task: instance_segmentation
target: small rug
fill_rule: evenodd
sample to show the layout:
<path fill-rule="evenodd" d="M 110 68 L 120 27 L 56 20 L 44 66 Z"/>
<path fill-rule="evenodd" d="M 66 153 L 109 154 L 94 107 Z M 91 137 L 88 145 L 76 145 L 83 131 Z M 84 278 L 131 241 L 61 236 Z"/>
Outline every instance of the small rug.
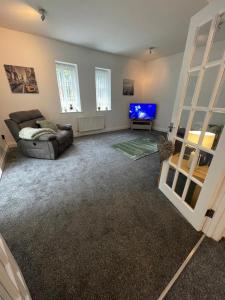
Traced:
<path fill-rule="evenodd" d="M 151 139 L 149 138 L 138 138 L 133 140 L 132 140 L 116 144 L 112 145 L 113 148 L 121 152 L 133 160 L 137 160 L 144 157 L 154 153 L 158 152 L 157 145 L 157 143 Z"/>

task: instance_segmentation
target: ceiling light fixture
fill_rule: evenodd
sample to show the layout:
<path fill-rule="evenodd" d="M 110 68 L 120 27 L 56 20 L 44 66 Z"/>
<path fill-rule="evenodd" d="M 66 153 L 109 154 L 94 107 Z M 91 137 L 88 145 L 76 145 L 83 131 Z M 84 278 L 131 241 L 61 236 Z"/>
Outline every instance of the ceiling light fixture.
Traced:
<path fill-rule="evenodd" d="M 149 54 L 151 55 L 156 48 L 155 46 L 152 46 L 148 48 Z"/>
<path fill-rule="evenodd" d="M 47 12 L 46 11 L 45 9 L 41 8 L 37 10 L 39 11 L 37 12 L 39 12 L 41 16 L 41 20 L 44 21 L 46 17 Z"/>
<path fill-rule="evenodd" d="M 225 13 L 223 13 L 220 17 L 219 23 L 218 26 L 218 30 L 220 30 L 225 22 Z"/>

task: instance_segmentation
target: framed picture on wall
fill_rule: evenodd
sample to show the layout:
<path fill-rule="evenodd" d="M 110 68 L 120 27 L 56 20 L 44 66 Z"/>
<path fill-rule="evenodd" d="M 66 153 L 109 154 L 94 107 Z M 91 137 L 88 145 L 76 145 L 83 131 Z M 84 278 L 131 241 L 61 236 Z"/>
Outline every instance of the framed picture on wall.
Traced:
<path fill-rule="evenodd" d="M 133 96 L 134 94 L 134 80 L 128 79 L 124 79 L 123 82 L 123 95 Z"/>
<path fill-rule="evenodd" d="M 4 65 L 4 66 L 9 83 L 12 92 L 15 93 L 39 93 L 39 92 L 35 75 L 34 68 L 17 66 L 9 65 Z"/>

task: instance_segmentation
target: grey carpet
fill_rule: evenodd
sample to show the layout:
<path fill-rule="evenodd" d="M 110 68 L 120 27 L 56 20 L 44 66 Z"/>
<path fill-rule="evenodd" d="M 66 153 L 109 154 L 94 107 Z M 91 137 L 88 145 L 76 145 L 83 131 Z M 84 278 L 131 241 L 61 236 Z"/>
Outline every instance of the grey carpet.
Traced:
<path fill-rule="evenodd" d="M 75 139 L 74 144 L 57 161 L 50 161 L 24 158 L 18 152 L 11 153 L 0 184 L 0 230 L 13 253 L 23 273 L 33 298 L 38 300 L 49 299 L 116 299 L 156 299 L 174 274 L 181 263 L 197 241 L 200 235 L 182 218 L 157 187 L 159 172 L 159 159 L 157 153 L 137 161 L 133 161 L 113 149 L 110 145 L 142 136 L 149 136 L 149 132 L 135 132 L 123 131 L 114 133 L 103 134 Z"/>
<path fill-rule="evenodd" d="M 180 277 L 166 297 L 166 300 L 177 300 L 175 299 L 192 300 L 204 299 L 211 300 L 220 300 L 225 299 L 225 241 L 223 240 L 218 243 L 210 239 L 206 238 Z"/>

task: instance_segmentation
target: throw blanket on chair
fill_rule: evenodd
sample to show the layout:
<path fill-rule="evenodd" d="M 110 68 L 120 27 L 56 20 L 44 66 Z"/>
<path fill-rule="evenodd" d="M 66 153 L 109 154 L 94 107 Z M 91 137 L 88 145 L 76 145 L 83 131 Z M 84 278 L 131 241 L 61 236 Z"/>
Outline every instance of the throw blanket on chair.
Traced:
<path fill-rule="evenodd" d="M 31 140 L 38 140 L 40 136 L 44 135 L 45 134 L 53 134 L 57 133 L 53 130 L 49 128 L 36 128 L 26 127 L 22 129 L 21 129 L 19 133 L 19 137 L 22 139 Z"/>

